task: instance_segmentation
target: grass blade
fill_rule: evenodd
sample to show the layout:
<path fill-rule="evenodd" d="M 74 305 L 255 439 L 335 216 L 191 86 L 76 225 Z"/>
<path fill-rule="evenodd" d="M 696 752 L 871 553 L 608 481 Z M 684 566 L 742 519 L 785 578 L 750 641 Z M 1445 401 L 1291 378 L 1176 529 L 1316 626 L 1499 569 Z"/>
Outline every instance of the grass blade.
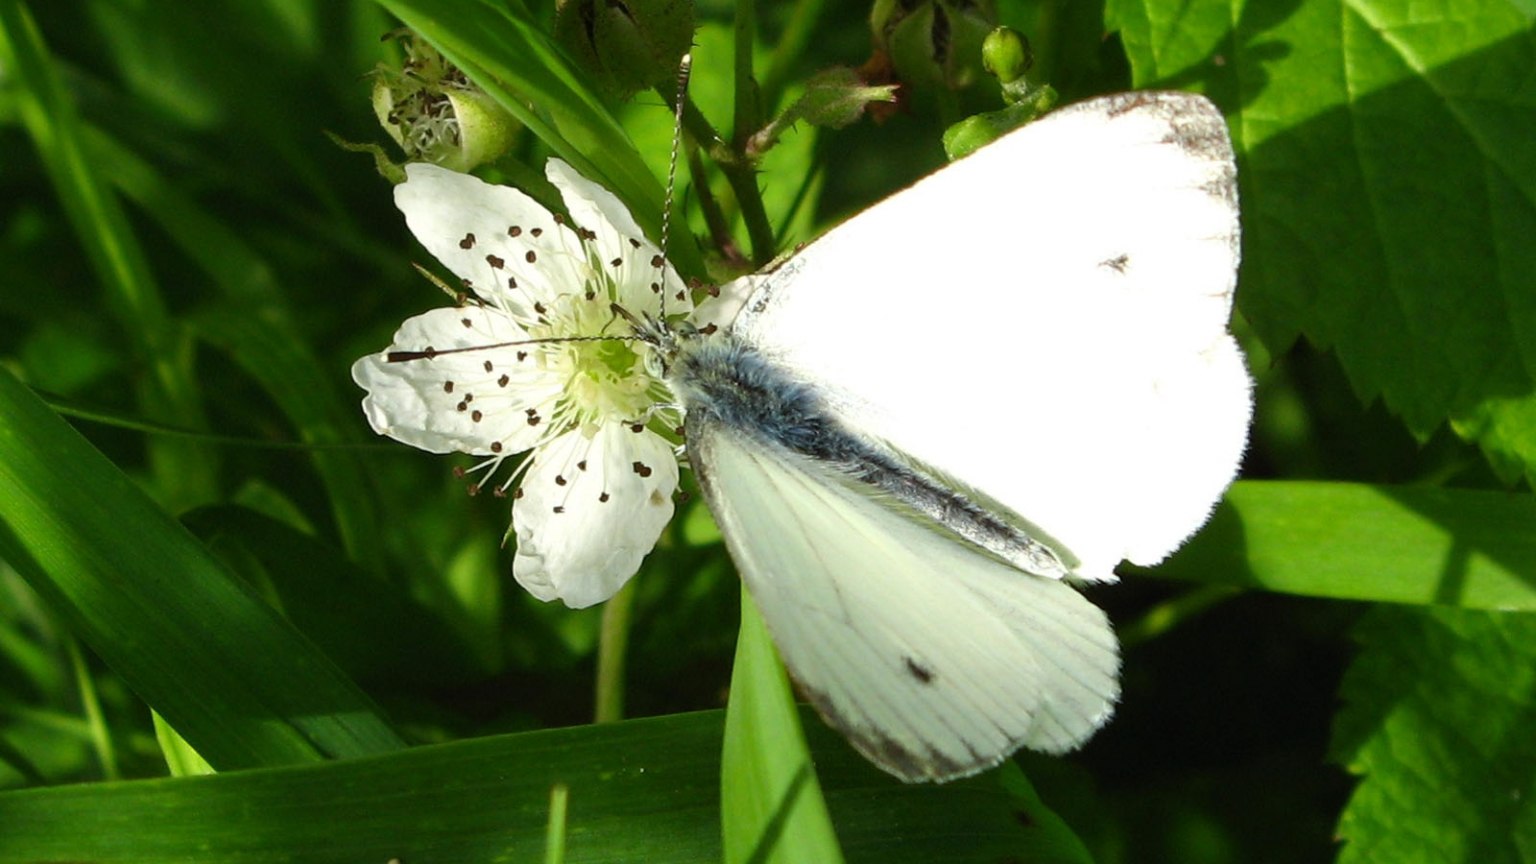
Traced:
<path fill-rule="evenodd" d="M 206 552 L 204 548 L 115 467 L 7 372 L 0 373 L 0 489 L 0 552 L 93 649 L 212 764 L 220 770 L 385 752 L 401 744 L 370 702 L 334 665 Z"/>

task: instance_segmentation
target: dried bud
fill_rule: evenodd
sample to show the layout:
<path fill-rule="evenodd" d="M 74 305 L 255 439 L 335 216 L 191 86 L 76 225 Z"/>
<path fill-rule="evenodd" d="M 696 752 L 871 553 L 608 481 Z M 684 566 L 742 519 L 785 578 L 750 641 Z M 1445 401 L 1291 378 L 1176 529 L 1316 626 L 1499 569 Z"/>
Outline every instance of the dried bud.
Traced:
<path fill-rule="evenodd" d="M 405 153 L 408 161 L 428 161 L 461 172 L 496 160 L 510 149 L 520 126 L 512 116 L 428 44 L 407 33 L 403 41 L 406 59 L 398 71 L 381 66 L 376 72 L 372 103 L 379 122 Z"/>

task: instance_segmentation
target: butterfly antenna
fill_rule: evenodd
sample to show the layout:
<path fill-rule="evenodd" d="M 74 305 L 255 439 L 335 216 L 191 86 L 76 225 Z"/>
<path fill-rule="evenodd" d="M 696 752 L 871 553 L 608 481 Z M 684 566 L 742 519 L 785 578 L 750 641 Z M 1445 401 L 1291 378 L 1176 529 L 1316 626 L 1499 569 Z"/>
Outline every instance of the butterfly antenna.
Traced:
<path fill-rule="evenodd" d="M 573 343 L 625 341 L 630 342 L 643 339 L 639 336 L 586 335 L 563 337 L 546 337 L 507 341 L 460 347 L 440 349 L 430 347 L 419 350 L 400 350 L 387 352 L 385 358 L 387 363 L 398 363 L 433 359 L 439 356 L 474 352 L 529 345 L 567 344 Z"/>
<path fill-rule="evenodd" d="M 682 133 L 683 116 L 688 82 L 691 70 L 691 54 L 685 53 L 680 60 L 677 77 L 677 89 L 674 104 L 674 132 L 671 144 L 665 190 L 660 241 L 661 254 L 666 257 L 669 242 L 676 176 Z M 661 293 L 660 317 L 665 320 L 666 291 L 665 287 Z M 663 270 L 663 284 L 665 283 Z"/>

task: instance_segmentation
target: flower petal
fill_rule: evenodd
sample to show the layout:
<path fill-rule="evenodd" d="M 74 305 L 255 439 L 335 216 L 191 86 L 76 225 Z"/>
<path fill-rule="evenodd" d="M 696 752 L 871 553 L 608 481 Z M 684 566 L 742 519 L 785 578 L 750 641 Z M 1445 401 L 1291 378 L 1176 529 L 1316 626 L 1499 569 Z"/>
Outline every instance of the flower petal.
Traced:
<path fill-rule="evenodd" d="M 546 177 L 560 192 L 571 217 L 579 225 L 598 233 L 609 232 L 608 242 L 630 237 L 647 243 L 644 233 L 622 201 L 607 189 L 583 176 L 563 160 L 552 158 L 546 164 Z M 610 254 L 622 252 L 618 246 L 599 248 Z"/>
<path fill-rule="evenodd" d="M 534 303 L 549 304 L 557 295 L 581 292 L 584 288 L 587 262 L 579 237 L 567 226 L 558 223 L 548 210 L 518 189 L 488 184 L 470 175 L 457 173 L 431 164 L 415 163 L 405 166 L 408 180 L 395 188 L 395 201 L 419 242 L 479 296 L 529 322 L 535 318 Z"/>
<path fill-rule="evenodd" d="M 546 165 L 546 176 L 559 190 L 573 221 L 597 235 L 588 239 L 596 254 L 596 259 L 614 279 L 617 290 L 614 300 L 634 314 L 660 312 L 660 289 L 665 284 L 667 314 L 686 314 L 694 308 L 686 286 L 671 265 L 661 257 L 659 248 L 646 237 L 623 202 L 606 189 L 585 178 L 567 163 L 551 158 Z M 657 260 L 662 260 L 664 278 L 658 278 Z"/>
<path fill-rule="evenodd" d="M 643 557 L 650 551 L 673 512 L 672 496 L 678 485 L 678 466 L 670 443 L 650 430 L 634 431 L 627 425 L 612 423 L 602 425 L 590 439 L 575 430 L 537 449 L 512 511 L 518 544 L 513 569 L 516 580 L 541 600 L 559 599 L 572 608 L 583 608 L 610 598 L 636 572 Z"/>
<path fill-rule="evenodd" d="M 699 303 L 692 317 L 694 325 L 702 331 L 714 332 L 708 328 L 728 329 L 748 299 L 762 283 L 772 278 L 772 274 L 748 274 L 712 289 L 708 298 Z"/>
<path fill-rule="evenodd" d="M 424 351 L 483 346 L 528 338 L 526 333 L 506 314 L 493 308 L 470 306 L 433 310 L 407 320 L 396 333 L 390 349 L 361 358 L 351 367 L 354 381 L 369 392 L 361 404 L 371 426 L 378 433 L 431 452 L 463 452 L 481 455 L 510 455 L 532 447 L 548 431 L 530 420 L 551 415 L 565 382 L 539 367 L 531 352 L 512 346 L 389 361 L 390 351 Z"/>

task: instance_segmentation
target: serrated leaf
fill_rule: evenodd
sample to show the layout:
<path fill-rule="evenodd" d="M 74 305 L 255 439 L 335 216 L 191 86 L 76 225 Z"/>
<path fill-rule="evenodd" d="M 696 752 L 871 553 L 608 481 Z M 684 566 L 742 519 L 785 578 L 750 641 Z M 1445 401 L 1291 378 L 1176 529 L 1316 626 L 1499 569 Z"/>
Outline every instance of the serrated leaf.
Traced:
<path fill-rule="evenodd" d="M 1268 7 L 1112 2 L 1111 22 L 1120 28 L 1139 85 L 1205 89 L 1227 110 L 1238 151 L 1244 214 L 1244 263 L 1237 303 L 1270 347 L 1280 350 L 1299 334 L 1335 352 L 1361 399 L 1380 398 L 1421 437 L 1448 420 L 1459 434 L 1478 443 L 1505 477 L 1536 475 L 1536 242 L 1536 89 L 1529 85 L 1536 65 L 1536 7 L 1507 0 L 1471 0 L 1434 6 L 1400 0 L 1306 0 L 1285 16 L 1265 13 Z"/>
<path fill-rule="evenodd" d="M 1356 629 L 1364 649 L 1342 682 L 1343 708 L 1335 727 L 1333 749 L 1337 758 L 1362 779 L 1341 817 L 1339 833 L 1345 842 L 1339 862 L 1471 862 L 1499 864 L 1527 861 L 1536 844 L 1536 733 L 1536 615 L 1431 608 L 1416 610 L 1386 607 L 1371 611 Z"/>

